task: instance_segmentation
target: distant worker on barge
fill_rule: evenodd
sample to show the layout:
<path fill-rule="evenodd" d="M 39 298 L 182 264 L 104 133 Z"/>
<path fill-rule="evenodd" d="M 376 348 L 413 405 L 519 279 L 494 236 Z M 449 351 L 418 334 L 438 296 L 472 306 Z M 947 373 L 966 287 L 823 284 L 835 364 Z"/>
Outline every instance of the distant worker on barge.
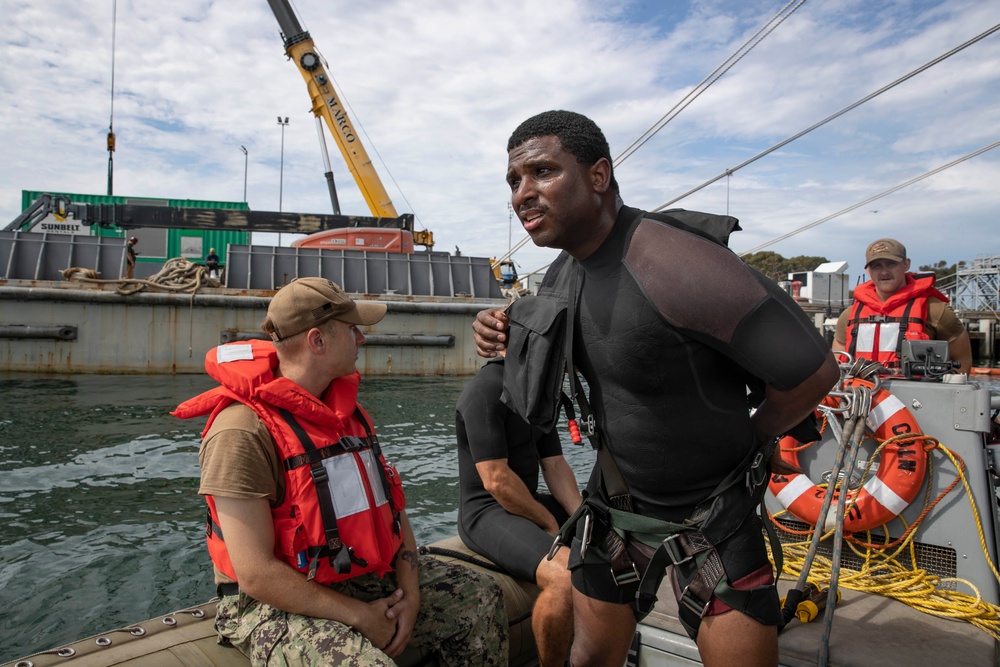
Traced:
<path fill-rule="evenodd" d="M 960 363 L 956 373 L 969 373 L 972 361 L 971 341 L 967 331 L 948 303 L 948 298 L 934 287 L 936 277 L 932 274 L 918 274 L 909 272 L 911 261 L 907 256 L 905 246 L 895 239 L 883 238 L 871 243 L 866 250 L 866 270 L 871 280 L 854 289 L 854 304 L 839 315 L 832 349 L 836 351 L 848 351 L 854 358 L 861 357 L 879 363 L 892 372 L 900 369 L 903 340 L 947 340 L 949 358 Z"/>
<path fill-rule="evenodd" d="M 134 236 L 129 238 L 126 247 L 126 278 L 130 280 L 134 278 L 134 273 L 137 254 L 135 246 L 138 242 L 138 238 Z"/>
<path fill-rule="evenodd" d="M 220 258 L 215 248 L 210 248 L 209 253 L 206 257 L 206 267 L 209 272 L 209 277 L 214 280 L 218 280 L 220 276 Z"/>

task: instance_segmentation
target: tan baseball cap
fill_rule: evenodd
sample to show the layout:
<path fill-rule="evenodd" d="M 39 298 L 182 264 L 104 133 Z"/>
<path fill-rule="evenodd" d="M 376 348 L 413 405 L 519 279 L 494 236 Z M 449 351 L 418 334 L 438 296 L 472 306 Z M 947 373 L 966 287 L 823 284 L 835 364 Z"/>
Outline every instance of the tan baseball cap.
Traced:
<path fill-rule="evenodd" d="M 889 259 L 900 263 L 906 259 L 906 251 L 904 246 L 899 242 L 890 238 L 883 238 L 873 242 L 866 248 L 866 261 L 865 268 L 874 261 L 881 259 Z"/>
<path fill-rule="evenodd" d="M 372 325 L 382 320 L 387 310 L 387 304 L 368 301 L 354 301 L 336 284 L 324 278 L 309 277 L 295 280 L 278 291 L 270 302 L 262 328 L 275 341 L 283 340 L 313 328 L 331 319 L 358 325 Z"/>

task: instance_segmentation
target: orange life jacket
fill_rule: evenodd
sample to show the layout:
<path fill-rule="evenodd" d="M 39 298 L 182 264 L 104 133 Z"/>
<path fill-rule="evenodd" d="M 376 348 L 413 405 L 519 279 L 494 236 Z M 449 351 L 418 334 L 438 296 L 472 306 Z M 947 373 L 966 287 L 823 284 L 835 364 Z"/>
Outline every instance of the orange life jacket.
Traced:
<path fill-rule="evenodd" d="M 935 279 L 933 274 L 916 274 L 908 273 L 903 287 L 883 302 L 879 298 L 872 280 L 857 287 L 854 291 L 855 302 L 847 324 L 845 349 L 854 357 L 863 357 L 871 361 L 877 362 L 890 369 L 899 368 L 903 340 L 930 340 L 925 328 L 927 323 L 929 298 L 934 297 L 946 303 L 948 298 L 934 287 Z"/>
<path fill-rule="evenodd" d="M 319 400 L 291 380 L 273 375 L 278 359 L 272 342 L 255 340 L 218 346 L 206 354 L 206 371 L 222 385 L 182 403 L 172 414 L 184 419 L 210 414 L 203 437 L 221 411 L 236 401 L 247 405 L 263 420 L 276 446 L 284 470 L 285 494 L 280 505 L 271 509 L 275 536 L 275 557 L 320 583 L 326 584 L 373 572 L 381 576 L 391 570 L 391 563 L 402 542 L 399 514 L 406 502 L 397 470 L 386 463 L 368 417 L 356 401 L 360 377 L 357 373 L 334 380 Z M 237 580 L 220 528 L 213 496 L 205 496 L 208 505 L 207 536 L 208 549 L 215 567 L 233 579 Z"/>

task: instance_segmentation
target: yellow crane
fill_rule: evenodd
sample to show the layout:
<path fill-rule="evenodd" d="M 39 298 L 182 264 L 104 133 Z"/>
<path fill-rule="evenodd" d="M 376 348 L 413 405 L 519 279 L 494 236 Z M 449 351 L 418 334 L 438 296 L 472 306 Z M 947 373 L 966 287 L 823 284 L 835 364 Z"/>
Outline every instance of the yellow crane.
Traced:
<path fill-rule="evenodd" d="M 303 29 L 288 0 L 267 0 L 282 31 L 286 54 L 297 66 L 305 81 L 312 103 L 312 113 L 324 120 L 338 147 L 373 216 L 383 218 L 397 218 L 398 214 L 360 138 L 357 133 L 339 94 L 335 89 L 309 33 Z M 432 231 L 413 231 L 414 244 L 432 248 L 434 243 Z"/>

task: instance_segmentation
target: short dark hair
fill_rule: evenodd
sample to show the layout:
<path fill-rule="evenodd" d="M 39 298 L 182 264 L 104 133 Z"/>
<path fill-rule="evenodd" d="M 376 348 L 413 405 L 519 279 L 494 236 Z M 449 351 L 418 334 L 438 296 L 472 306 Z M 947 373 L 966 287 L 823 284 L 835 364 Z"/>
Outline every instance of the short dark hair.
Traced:
<path fill-rule="evenodd" d="M 565 150 L 574 155 L 579 163 L 588 166 L 595 164 L 600 158 L 605 158 L 611 166 L 611 177 L 610 186 L 614 192 L 620 191 L 613 171 L 613 166 L 608 143 L 601 129 L 589 118 L 579 113 L 562 110 L 551 110 L 536 115 L 524 121 L 518 126 L 510 137 L 507 146 L 508 152 L 527 141 L 538 137 L 549 136 L 556 136 Z"/>

